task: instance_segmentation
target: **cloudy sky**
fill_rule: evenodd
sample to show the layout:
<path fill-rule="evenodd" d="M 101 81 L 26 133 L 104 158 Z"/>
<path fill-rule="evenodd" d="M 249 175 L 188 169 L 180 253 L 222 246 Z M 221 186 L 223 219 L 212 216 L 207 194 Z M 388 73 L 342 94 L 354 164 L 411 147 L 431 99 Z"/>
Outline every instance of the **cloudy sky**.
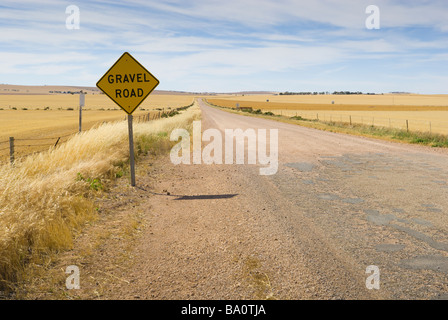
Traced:
<path fill-rule="evenodd" d="M 123 52 L 129 52 L 161 81 L 158 89 L 203 92 L 207 91 L 222 92 L 249 90 L 295 91 L 343 91 L 382 92 L 401 91 L 421 93 L 448 93 L 448 1 L 444 0 L 228 0 L 105 0 L 101 1 L 17 0 L 0 0 L 0 83 L 30 85 L 70 85 L 93 86 Z M 368 5 L 376 5 L 380 11 L 380 29 L 368 29 L 365 24 L 371 13 L 365 13 Z M 70 4 L 79 8 L 79 29 L 67 28 L 74 23 L 73 14 L 65 11 Z"/>

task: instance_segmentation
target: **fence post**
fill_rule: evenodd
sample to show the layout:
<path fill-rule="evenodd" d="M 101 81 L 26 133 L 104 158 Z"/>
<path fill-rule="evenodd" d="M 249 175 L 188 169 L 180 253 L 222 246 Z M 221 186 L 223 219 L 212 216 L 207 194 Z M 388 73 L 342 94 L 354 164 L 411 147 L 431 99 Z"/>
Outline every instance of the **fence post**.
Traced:
<path fill-rule="evenodd" d="M 430 133 L 431 135 L 432 131 L 431 121 L 429 123 Z"/>
<path fill-rule="evenodd" d="M 409 132 L 408 120 L 406 120 L 406 124 L 407 132 Z"/>
<path fill-rule="evenodd" d="M 10 162 L 12 166 L 14 163 L 14 137 L 10 137 L 9 139 L 10 147 Z"/>
<path fill-rule="evenodd" d="M 351 115 L 349 115 L 350 123 L 350 127 L 352 124 L 352 120 Z"/>

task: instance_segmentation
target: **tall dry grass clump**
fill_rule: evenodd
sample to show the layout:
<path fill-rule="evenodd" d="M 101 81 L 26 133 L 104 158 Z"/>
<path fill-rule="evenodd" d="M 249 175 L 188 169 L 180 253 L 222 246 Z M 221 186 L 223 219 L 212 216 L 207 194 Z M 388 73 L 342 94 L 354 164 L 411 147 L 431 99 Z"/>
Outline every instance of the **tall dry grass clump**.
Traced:
<path fill-rule="evenodd" d="M 128 163 L 129 157 L 128 147 L 127 122 L 123 121 L 103 125 L 77 135 L 58 147 L 29 157 L 15 163 L 13 167 L 6 165 L 0 166 L 0 289 L 13 288 L 15 283 L 24 279 L 27 266 L 31 263 L 41 263 L 54 252 L 71 248 L 73 244 L 74 233 L 85 223 L 95 218 L 95 208 L 92 195 L 98 190 L 97 185 L 93 185 L 93 181 L 104 181 L 115 178 L 117 173 Z M 193 120 L 199 118 L 200 112 L 198 105 L 193 106 L 175 117 L 144 123 L 134 124 L 134 133 L 136 146 L 141 145 L 141 141 L 154 141 L 169 137 L 169 133 L 176 128 L 189 128 Z"/>

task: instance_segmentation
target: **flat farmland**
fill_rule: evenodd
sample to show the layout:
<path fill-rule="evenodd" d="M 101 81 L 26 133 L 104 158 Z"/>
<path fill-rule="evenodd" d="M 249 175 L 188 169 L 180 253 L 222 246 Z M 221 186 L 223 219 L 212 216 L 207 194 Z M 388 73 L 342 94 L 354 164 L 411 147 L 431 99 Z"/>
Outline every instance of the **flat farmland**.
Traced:
<path fill-rule="evenodd" d="M 66 141 L 70 136 L 78 131 L 79 119 L 79 96 L 66 94 L 64 95 L 0 95 L 0 151 L 0 162 L 6 160 L 9 156 L 9 137 L 15 137 L 15 155 L 19 157 L 37 151 L 45 150 L 56 143 L 57 139 L 61 137 L 60 142 Z M 83 109 L 83 122 L 82 127 L 83 131 L 105 122 L 124 121 L 127 115 L 105 95 L 94 94 L 96 95 L 86 95 L 85 107 Z M 190 105 L 193 101 L 194 97 L 190 95 L 154 95 L 148 97 L 133 114 L 136 122 L 145 115 L 159 113 L 159 109 L 166 110 Z M 43 110 L 48 107 L 48 110 Z"/>
<path fill-rule="evenodd" d="M 448 111 L 361 111 L 315 110 L 311 111 L 284 109 L 266 110 L 276 114 L 290 117 L 295 116 L 300 116 L 306 119 L 318 119 L 322 121 L 333 122 L 340 122 L 361 124 L 395 128 L 405 130 L 407 128 L 412 131 L 431 132 L 435 133 L 448 134 Z"/>
<path fill-rule="evenodd" d="M 448 95 L 329 95 L 296 95 L 292 96 L 260 95 L 247 95 L 243 96 L 227 96 L 214 99 L 207 99 L 210 103 L 226 107 L 235 108 L 238 103 L 240 107 L 250 107 L 254 110 L 260 109 L 264 112 L 271 112 L 278 115 L 289 116 L 300 116 L 306 119 L 317 119 L 325 121 L 350 122 L 355 123 L 404 129 L 408 128 L 413 131 L 418 131 L 448 134 Z"/>
<path fill-rule="evenodd" d="M 5 110 L 9 109 L 16 108 L 21 110 L 25 108 L 29 110 L 41 110 L 48 107 L 52 110 L 65 110 L 69 108 L 77 109 L 79 105 L 79 94 L 41 95 L 38 94 L 34 95 L 11 95 L 0 95 L 0 108 Z M 176 108 L 182 106 L 191 104 L 193 100 L 193 95 L 175 95 L 153 94 L 146 98 L 139 107 L 139 110 L 152 110 L 156 108 Z M 85 103 L 84 110 L 122 110 L 109 98 L 103 94 L 87 94 L 85 97 Z"/>
<path fill-rule="evenodd" d="M 265 102 L 268 100 L 272 103 L 315 104 L 330 105 L 334 102 L 334 105 L 358 105 L 363 106 L 367 105 L 378 106 L 441 106 L 448 107 L 448 95 L 429 95 L 407 94 L 389 94 L 367 95 L 272 95 L 225 95 L 217 97 L 220 99 L 231 100 L 237 102 Z"/>

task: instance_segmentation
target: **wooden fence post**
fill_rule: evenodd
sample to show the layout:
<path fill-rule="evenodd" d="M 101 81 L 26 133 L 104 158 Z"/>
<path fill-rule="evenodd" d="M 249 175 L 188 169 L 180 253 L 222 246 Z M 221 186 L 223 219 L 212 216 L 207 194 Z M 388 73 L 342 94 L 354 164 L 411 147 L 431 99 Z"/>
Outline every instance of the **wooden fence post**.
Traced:
<path fill-rule="evenodd" d="M 12 166 L 14 163 L 14 137 L 10 137 L 9 139 L 10 145 L 10 162 Z"/>
<path fill-rule="evenodd" d="M 406 124 L 407 132 L 409 132 L 408 120 L 406 120 Z"/>

